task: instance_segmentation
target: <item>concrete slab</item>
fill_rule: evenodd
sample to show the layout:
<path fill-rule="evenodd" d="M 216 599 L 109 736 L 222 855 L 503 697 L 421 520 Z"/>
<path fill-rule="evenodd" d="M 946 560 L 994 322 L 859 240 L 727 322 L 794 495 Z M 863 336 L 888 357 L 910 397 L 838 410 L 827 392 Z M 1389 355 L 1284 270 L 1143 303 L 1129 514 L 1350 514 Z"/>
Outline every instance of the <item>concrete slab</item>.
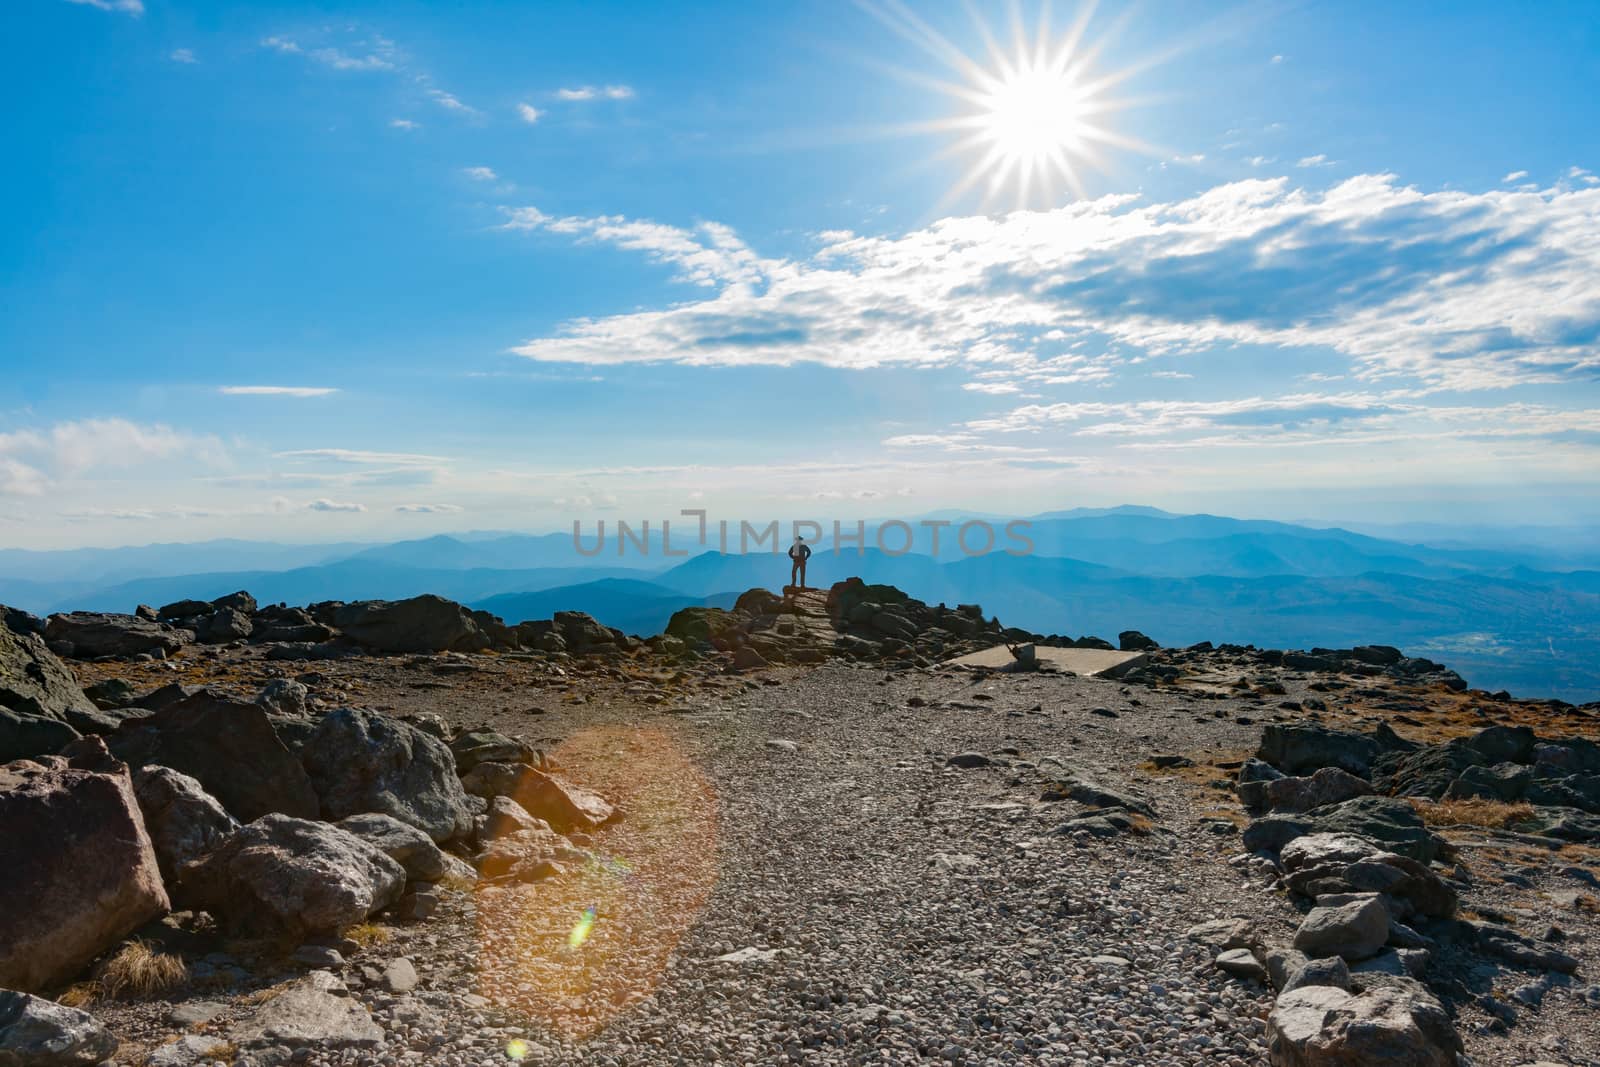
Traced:
<path fill-rule="evenodd" d="M 1112 678 L 1148 661 L 1148 654 L 1143 652 L 1035 646 L 1036 657 L 1041 664 L 1048 664 L 1059 670 L 1071 671 L 1080 676 Z M 1011 670 L 1015 661 L 1007 647 L 1003 644 L 948 661 L 946 666 L 999 670 Z"/>

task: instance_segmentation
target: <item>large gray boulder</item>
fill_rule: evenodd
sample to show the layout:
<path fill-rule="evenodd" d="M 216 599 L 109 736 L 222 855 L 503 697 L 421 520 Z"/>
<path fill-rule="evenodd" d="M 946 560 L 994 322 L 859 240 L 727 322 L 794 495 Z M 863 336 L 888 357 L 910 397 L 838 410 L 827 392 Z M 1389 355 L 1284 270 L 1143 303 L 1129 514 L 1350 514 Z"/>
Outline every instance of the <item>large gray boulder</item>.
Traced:
<path fill-rule="evenodd" d="M 94 1017 L 85 1012 L 21 992 L 0 989 L 0 1067 L 83 1067 L 104 1062 L 117 1050 L 118 1042 Z"/>
<path fill-rule="evenodd" d="M 361 646 L 378 651 L 401 652 L 478 651 L 489 646 L 490 640 L 464 606 L 435 595 L 426 594 L 409 599 L 396 601 L 371 600 L 346 603 L 333 610 L 331 624 Z"/>
<path fill-rule="evenodd" d="M 67 722 L 73 712 L 95 717 L 98 710 L 81 689 L 74 674 L 46 646 L 43 640 L 31 633 L 20 634 L 0 625 L 0 705 L 20 714 L 47 717 Z"/>
<path fill-rule="evenodd" d="M 447 869 L 445 855 L 429 836 L 421 830 L 384 814 L 370 812 L 350 816 L 341 820 L 337 826 L 373 845 L 401 865 L 409 879 L 430 882 L 442 879 Z"/>
<path fill-rule="evenodd" d="M 136 796 L 164 878 L 169 882 L 175 881 L 184 865 L 200 858 L 239 829 L 239 823 L 206 791 L 197 779 L 167 767 L 150 765 L 138 769 L 133 778 Z"/>
<path fill-rule="evenodd" d="M 234 929 L 295 935 L 339 932 L 396 901 L 405 887 L 405 872 L 401 865 L 368 842 L 336 826 L 271 813 L 240 829 L 213 851 L 184 869 L 175 894 L 184 907 L 205 909 Z"/>
<path fill-rule="evenodd" d="M 1298 813 L 1372 793 L 1373 789 L 1369 782 L 1337 767 L 1323 767 L 1307 777 L 1285 777 L 1265 782 L 1263 789 L 1265 806 L 1272 811 Z"/>
<path fill-rule="evenodd" d="M 32 758 L 56 752 L 64 745 L 80 737 L 80 732 L 66 723 L 52 717 L 16 712 L 0 705 L 0 762 Z"/>
<path fill-rule="evenodd" d="M 1340 905 L 1315 907 L 1304 918 L 1294 937 L 1294 948 L 1312 959 L 1336 955 L 1350 962 L 1365 959 L 1377 953 L 1389 938 L 1390 914 L 1388 908 L 1376 894 L 1360 896 Z"/>
<path fill-rule="evenodd" d="M 0 986 L 27 991 L 39 990 L 69 981 L 94 959 L 140 925 L 165 913 L 171 907 L 126 767 L 109 759 L 98 740 L 77 766 L 56 755 L 0 766 L 0 894 Z"/>
<path fill-rule="evenodd" d="M 253 625 L 248 615 L 232 608 L 220 608 L 197 620 L 194 627 L 197 640 L 202 643 L 211 644 L 221 644 L 250 637 L 253 631 Z"/>
<path fill-rule="evenodd" d="M 451 740 L 450 748 L 455 758 L 458 772 L 464 775 L 481 763 L 491 762 L 502 763 L 535 763 L 538 759 L 537 751 L 529 744 L 509 737 L 487 728 L 464 731 Z"/>
<path fill-rule="evenodd" d="M 471 831 L 472 817 L 450 748 L 441 740 L 397 718 L 371 711 L 346 708 L 335 710 L 322 719 L 300 750 L 300 759 L 315 788 L 323 817 L 335 820 L 365 812 L 380 812 L 422 830 L 439 843 Z"/>
<path fill-rule="evenodd" d="M 1374 760 L 1381 754 L 1415 747 L 1382 726 L 1369 735 L 1337 730 L 1311 723 L 1288 723 L 1265 725 L 1257 757 L 1289 775 L 1309 774 L 1323 767 L 1336 767 L 1360 777 L 1369 777 Z"/>
<path fill-rule="evenodd" d="M 1268 1019 L 1267 1040 L 1270 1063 L 1279 1067 L 1454 1067 L 1463 1045 L 1442 1005 L 1416 981 L 1393 977 L 1361 994 L 1353 994 L 1332 985 L 1308 985 L 1280 994 Z"/>
<path fill-rule="evenodd" d="M 107 739 L 112 751 L 132 765 L 165 765 L 193 777 L 239 821 L 248 822 L 272 812 L 307 818 L 319 817 L 319 800 L 305 769 L 278 737 L 263 707 L 234 700 L 218 690 L 206 689 L 193 693 L 145 718 L 128 723 Z"/>
<path fill-rule="evenodd" d="M 193 641 L 193 633 L 134 615 L 97 612 L 72 612 L 52 615 L 47 620 L 45 638 L 52 648 L 60 648 L 73 658 L 126 657 L 144 653 L 171 654 Z"/>

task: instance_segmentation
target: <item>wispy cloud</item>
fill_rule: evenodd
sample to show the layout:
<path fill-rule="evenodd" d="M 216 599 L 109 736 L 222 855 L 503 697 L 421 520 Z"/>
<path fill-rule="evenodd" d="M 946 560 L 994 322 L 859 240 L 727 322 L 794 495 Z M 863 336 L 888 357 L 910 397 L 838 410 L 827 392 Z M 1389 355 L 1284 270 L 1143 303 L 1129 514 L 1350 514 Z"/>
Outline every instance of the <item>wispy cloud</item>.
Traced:
<path fill-rule="evenodd" d="M 191 49 L 185 48 L 178 48 L 169 53 L 169 58 L 171 61 L 183 64 L 197 64 L 198 60 L 195 54 Z"/>
<path fill-rule="evenodd" d="M 1508 173 L 1502 180 L 1505 183 L 1510 183 L 1520 181 L 1528 177 L 1529 172 L 1525 170 L 1519 170 Z"/>
<path fill-rule="evenodd" d="M 68 0 L 68 2 L 92 7 L 104 11 L 129 14 L 137 17 L 142 15 L 145 9 L 141 0 Z"/>
<path fill-rule="evenodd" d="M 269 36 L 261 41 L 262 46 L 285 54 L 301 55 L 332 69 L 344 71 L 391 71 L 396 69 L 396 51 L 392 43 L 382 38 L 360 42 L 361 54 L 356 54 L 334 47 L 305 47 L 297 40 L 281 36 Z"/>
<path fill-rule="evenodd" d="M 449 462 L 445 458 L 430 455 L 336 448 L 290 450 L 274 453 L 278 459 L 318 460 L 344 464 L 362 465 L 369 464 L 403 466 L 431 466 L 440 465 Z"/>
<path fill-rule="evenodd" d="M 477 114 L 476 110 L 463 102 L 452 93 L 436 88 L 426 88 L 426 95 L 441 107 L 451 111 L 467 114 Z"/>
<path fill-rule="evenodd" d="M 342 502 L 324 498 L 317 498 L 305 506 L 307 510 L 315 512 L 342 513 L 361 513 L 367 510 L 365 505 L 353 502 Z"/>
<path fill-rule="evenodd" d="M 555 95 L 559 99 L 572 102 L 600 99 L 622 100 L 632 98 L 635 94 L 634 90 L 626 85 L 608 85 L 599 87 L 587 86 L 562 88 L 557 90 Z"/>
<path fill-rule="evenodd" d="M 337 388 L 325 387 L 279 386 L 265 385 L 237 385 L 219 387 L 218 392 L 225 395 L 260 396 L 278 396 L 306 398 L 327 396 L 339 392 Z"/>
<path fill-rule="evenodd" d="M 1424 192 L 1383 175 L 1363 175 L 1321 191 L 1295 189 L 1284 178 L 1233 182 L 1181 201 L 1142 205 L 1132 196 L 1111 196 L 1043 212 L 947 219 L 900 236 L 870 237 L 830 232 L 809 257 L 769 260 L 757 255 L 726 227 L 705 223 L 692 230 L 612 216 L 554 218 L 529 207 L 509 212 L 508 228 L 562 234 L 640 251 L 715 294 L 646 310 L 569 321 L 556 333 L 524 342 L 513 351 L 536 360 L 582 363 L 788 364 L 811 362 L 846 368 L 960 363 L 1074 380 L 1103 373 L 1134 356 L 1199 352 L 1230 344 L 1322 349 L 1349 358 L 1360 377 L 1408 376 L 1431 387 L 1480 388 L 1590 377 L 1600 366 L 1600 188 Z"/>
<path fill-rule="evenodd" d="M 523 102 L 518 104 L 516 109 L 519 116 L 523 121 L 529 124 L 533 124 L 537 123 L 543 114 L 540 110 L 527 103 Z"/>
<path fill-rule="evenodd" d="M 395 505 L 394 511 L 402 513 L 429 514 L 453 514 L 462 512 L 464 510 L 460 505 L 447 504 L 411 503 Z"/>
<path fill-rule="evenodd" d="M 420 124 L 412 120 L 403 118 L 395 118 L 390 121 L 389 125 L 393 128 L 410 131 L 420 128 Z"/>
<path fill-rule="evenodd" d="M 490 182 L 498 180 L 498 176 L 492 168 L 484 166 L 463 167 L 463 175 L 475 181 Z"/>
<path fill-rule="evenodd" d="M 1333 163 L 1325 154 L 1317 154 L 1304 157 L 1297 162 L 1296 166 L 1300 168 L 1313 168 L 1329 166 Z"/>

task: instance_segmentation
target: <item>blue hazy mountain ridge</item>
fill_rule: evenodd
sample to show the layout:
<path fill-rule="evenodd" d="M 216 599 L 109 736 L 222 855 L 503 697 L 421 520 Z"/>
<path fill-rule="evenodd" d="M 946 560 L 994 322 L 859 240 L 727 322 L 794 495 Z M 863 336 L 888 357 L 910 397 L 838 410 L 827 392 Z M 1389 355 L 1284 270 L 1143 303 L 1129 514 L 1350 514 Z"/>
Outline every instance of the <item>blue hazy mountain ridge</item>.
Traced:
<path fill-rule="evenodd" d="M 740 592 L 727 592 L 705 596 L 684 595 L 652 582 L 625 578 L 608 578 L 602 580 L 532 592 L 502 594 L 474 602 L 470 606 L 491 612 L 510 624 L 532 619 L 551 618 L 557 611 L 585 611 L 606 625 L 637 636 L 660 633 L 676 611 L 697 605 L 730 609 Z"/>
<path fill-rule="evenodd" d="M 129 611 L 139 603 L 157 606 L 185 598 L 212 599 L 245 588 L 262 603 L 286 602 L 297 606 L 324 600 L 400 599 L 428 592 L 462 602 L 471 602 L 502 593 L 547 589 L 601 578 L 637 574 L 628 569 L 597 567 L 549 567 L 514 570 L 486 568 L 411 568 L 357 557 L 326 565 L 281 571 L 245 571 L 139 579 L 90 592 L 70 595 L 63 602 L 36 607 L 20 598 L 4 601 L 29 610 L 59 611 L 72 610 Z M 8 585 L 0 580 L 0 595 Z"/>
<path fill-rule="evenodd" d="M 1031 518 L 1032 555 L 964 556 L 953 536 L 962 516 L 950 512 L 937 559 L 923 551 L 899 555 L 878 550 L 831 552 L 831 535 L 816 539 L 808 577 L 816 587 L 850 576 L 892 584 L 927 602 L 976 602 L 1005 622 L 1037 631 L 1108 636 L 1135 627 L 1170 645 L 1210 639 L 1279 647 L 1387 643 L 1449 663 L 1476 685 L 1582 701 L 1600 696 L 1600 551 L 1569 535 L 1529 537 L 1507 548 L 1490 548 L 1486 529 L 1449 547 L 1386 539 L 1346 530 L 1127 507 L 1055 512 Z M 602 550 L 593 554 L 596 524 L 585 522 L 580 552 L 570 531 L 536 536 L 487 531 L 374 545 L 277 545 L 240 541 L 50 552 L 0 551 L 0 601 L 37 612 L 82 608 L 116 611 L 247 588 L 264 602 L 403 597 L 429 591 L 471 604 L 512 593 L 540 594 L 539 608 L 586 610 L 630 633 L 671 597 L 698 602 L 754 586 L 777 589 L 790 577 L 783 551 L 725 555 L 710 551 L 681 559 L 660 554 L 660 522 L 650 523 L 650 552 L 618 552 L 613 521 Z M 609 579 L 633 579 L 632 594 L 654 602 L 632 618 Z M 697 547 L 694 524 L 673 522 L 673 547 Z M 993 520 L 999 549 L 1013 546 Z M 868 524 L 867 544 L 889 524 Z"/>

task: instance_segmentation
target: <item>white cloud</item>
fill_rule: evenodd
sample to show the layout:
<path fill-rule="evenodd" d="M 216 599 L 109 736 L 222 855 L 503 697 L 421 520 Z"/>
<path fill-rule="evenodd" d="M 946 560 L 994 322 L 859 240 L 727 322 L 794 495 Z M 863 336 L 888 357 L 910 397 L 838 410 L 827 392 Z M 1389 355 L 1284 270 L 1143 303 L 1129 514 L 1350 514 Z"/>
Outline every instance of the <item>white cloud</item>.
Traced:
<path fill-rule="evenodd" d="M 1248 157 L 1246 161 L 1251 166 L 1257 168 L 1276 162 L 1276 157 L 1256 156 Z"/>
<path fill-rule="evenodd" d="M 1273 56 L 1272 55 L 1270 62 L 1275 65 L 1279 65 L 1285 62 L 1285 56 L 1278 54 Z"/>
<path fill-rule="evenodd" d="M 180 48 L 172 51 L 169 55 L 169 59 L 175 62 L 185 64 L 194 64 L 199 61 L 192 50 L 187 48 Z"/>
<path fill-rule="evenodd" d="M 847 368 L 965 364 L 1050 384 L 1102 379 L 1132 357 L 1192 353 L 1233 345 L 1323 349 L 1346 356 L 1360 377 L 1408 376 L 1433 387 L 1481 388 L 1592 377 L 1600 364 L 1600 188 L 1424 192 L 1385 175 L 1363 175 L 1318 192 L 1291 187 L 1285 178 L 1231 182 L 1182 201 L 1140 205 L 1134 196 L 1109 196 L 1047 211 L 946 219 L 897 237 L 835 236 L 805 258 L 763 260 L 726 227 L 704 222 L 693 230 L 613 216 L 555 218 L 528 207 L 511 211 L 506 227 L 574 236 L 643 252 L 713 293 L 701 298 L 603 317 L 576 319 L 513 350 L 534 360 L 596 364 L 639 362 L 727 365 L 816 363 Z"/>
<path fill-rule="evenodd" d="M 276 458 L 312 460 L 356 465 L 435 466 L 449 462 L 445 458 L 429 455 L 334 448 L 281 451 L 275 454 Z"/>
<path fill-rule="evenodd" d="M 1332 161 L 1324 154 L 1316 154 L 1301 158 L 1296 165 L 1300 168 L 1312 168 L 1332 165 Z"/>
<path fill-rule="evenodd" d="M 340 392 L 337 388 L 323 387 L 271 386 L 265 385 L 221 386 L 217 392 L 227 395 L 283 396 L 301 398 L 321 397 Z"/>
<path fill-rule="evenodd" d="M 524 102 L 517 105 L 517 112 L 520 118 L 525 122 L 529 124 L 534 124 L 538 122 L 543 113 L 538 109 L 529 104 Z"/>
<path fill-rule="evenodd" d="M 67 0 L 69 2 L 96 8 L 103 11 L 125 13 L 137 17 L 143 14 L 145 9 L 141 0 Z"/>
<path fill-rule="evenodd" d="M 437 88 L 427 88 L 425 93 L 440 106 L 448 110 L 466 114 L 476 114 L 476 110 L 467 105 L 451 93 Z"/>
<path fill-rule="evenodd" d="M 395 505 L 394 510 L 401 513 L 434 514 L 451 514 L 458 513 L 464 510 L 461 506 L 450 504 L 435 504 L 414 503 Z"/>
<path fill-rule="evenodd" d="M 391 119 L 389 124 L 391 127 L 404 130 L 414 130 L 420 128 L 420 124 L 412 120 L 401 118 Z"/>
<path fill-rule="evenodd" d="M 492 168 L 485 166 L 464 167 L 462 172 L 467 178 L 477 181 L 491 182 L 497 180 L 498 176 Z"/>
<path fill-rule="evenodd" d="M 397 68 L 397 53 L 392 43 L 380 37 L 370 41 L 359 42 L 357 46 L 363 50 L 364 54 L 355 54 L 333 47 L 305 47 L 294 39 L 276 35 L 263 38 L 261 46 L 286 54 L 303 55 L 331 69 L 345 71 L 391 71 Z"/>
<path fill-rule="evenodd" d="M 601 87 L 586 86 L 558 89 L 555 94 L 558 99 L 575 102 L 602 99 L 622 100 L 632 98 L 635 94 L 633 89 L 626 85 L 609 85 Z"/>
<path fill-rule="evenodd" d="M 326 498 L 317 498 L 306 505 L 306 510 L 318 512 L 339 513 L 358 513 L 367 511 L 365 505 L 359 503 L 334 501 Z"/>
<path fill-rule="evenodd" d="M 1511 183 L 1519 181 L 1528 177 L 1529 172 L 1525 170 L 1519 170 L 1508 173 L 1501 181 L 1505 183 Z"/>
<path fill-rule="evenodd" d="M 44 493 L 60 481 L 107 471 L 126 471 L 146 464 L 182 460 L 194 460 L 206 463 L 218 463 L 224 455 L 222 443 L 214 437 L 179 431 L 163 425 L 140 425 L 119 417 L 62 422 L 45 429 L 22 429 L 0 433 L 0 494 L 32 496 Z"/>
<path fill-rule="evenodd" d="M 992 395 L 999 395 L 1019 392 L 1020 387 L 1016 384 L 1011 382 L 969 382 L 962 386 L 963 390 Z"/>
<path fill-rule="evenodd" d="M 1194 378 L 1194 375 L 1189 373 L 1171 370 L 1152 371 L 1151 377 L 1163 379 L 1178 380 L 1189 380 Z"/>

